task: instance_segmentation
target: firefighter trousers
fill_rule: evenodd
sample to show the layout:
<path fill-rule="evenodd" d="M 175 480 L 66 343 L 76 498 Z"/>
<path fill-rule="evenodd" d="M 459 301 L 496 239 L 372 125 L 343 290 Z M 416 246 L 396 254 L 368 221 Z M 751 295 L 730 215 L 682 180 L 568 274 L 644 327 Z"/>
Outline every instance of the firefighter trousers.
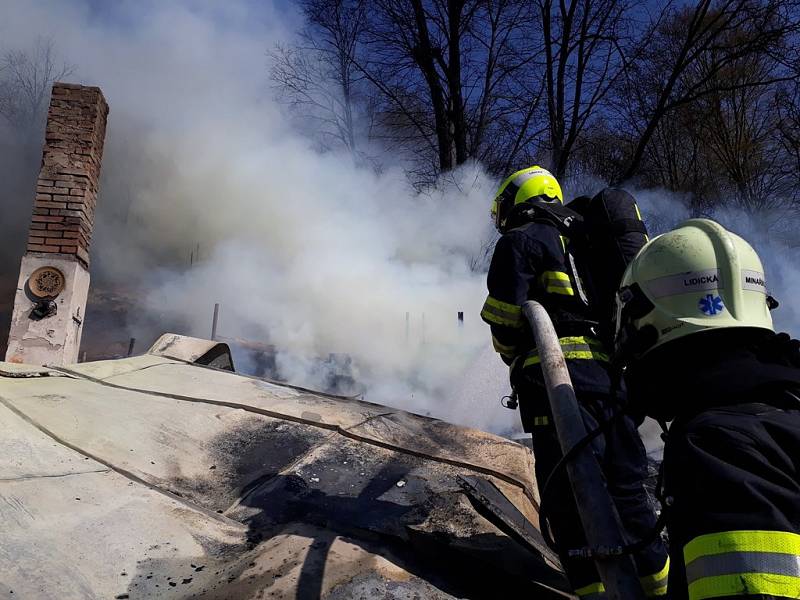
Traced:
<path fill-rule="evenodd" d="M 581 599 L 594 600 L 607 597 L 593 560 L 567 556 L 567 550 L 584 548 L 587 544 L 576 505 L 565 470 L 555 475 L 546 493 L 542 488 L 562 455 L 556 432 L 548 410 L 535 419 L 532 435 L 537 481 L 546 504 L 552 533 L 561 551 L 560 557 L 568 578 L 575 592 Z M 646 453 L 635 423 L 628 415 L 616 418 L 607 431 L 593 440 L 591 447 L 602 469 L 608 488 L 619 514 L 629 542 L 637 541 L 651 534 L 657 520 L 653 503 L 642 484 L 648 475 Z M 662 597 L 666 595 L 669 564 L 666 548 L 659 536 L 634 556 L 642 585 L 648 597 Z M 595 429 L 599 424 L 612 416 L 607 395 L 577 393 L 580 406 L 587 432 Z"/>

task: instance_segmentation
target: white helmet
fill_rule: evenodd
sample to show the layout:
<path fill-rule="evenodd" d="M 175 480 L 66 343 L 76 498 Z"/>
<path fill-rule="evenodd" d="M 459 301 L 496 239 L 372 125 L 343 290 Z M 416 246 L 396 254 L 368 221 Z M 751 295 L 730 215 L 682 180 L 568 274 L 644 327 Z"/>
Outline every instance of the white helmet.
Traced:
<path fill-rule="evenodd" d="M 657 347 L 685 336 L 712 329 L 741 327 L 774 330 L 770 310 L 778 304 L 768 295 L 763 266 L 754 249 L 742 238 L 728 231 L 716 222 L 706 219 L 691 219 L 674 230 L 656 237 L 642 248 L 625 272 L 617 295 L 616 330 L 616 348 L 619 355 L 637 358 Z"/>

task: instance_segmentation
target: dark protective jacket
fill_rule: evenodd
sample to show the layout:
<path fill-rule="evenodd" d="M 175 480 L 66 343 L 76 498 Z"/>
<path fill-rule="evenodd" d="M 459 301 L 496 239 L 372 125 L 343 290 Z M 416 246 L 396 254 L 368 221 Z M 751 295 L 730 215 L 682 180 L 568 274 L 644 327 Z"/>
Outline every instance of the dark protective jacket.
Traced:
<path fill-rule="evenodd" d="M 686 337 L 673 347 L 646 356 L 629 377 L 630 395 L 635 403 L 650 398 L 661 415 L 673 419 L 664 449 L 664 494 L 672 500 L 666 511 L 672 565 L 668 590 L 673 600 L 716 598 L 757 599 L 800 598 L 800 354 L 787 337 L 766 333 L 747 333 L 744 340 L 740 329 Z"/>
<path fill-rule="evenodd" d="M 516 369 L 529 369 L 542 382 L 539 360 L 530 329 L 521 311 L 521 305 L 528 300 L 537 300 L 543 305 L 552 319 L 562 346 L 574 387 L 578 392 L 609 393 L 611 382 L 606 365 L 609 361 L 608 352 L 596 338 L 573 266 L 566 251 L 566 241 L 552 224 L 533 221 L 509 231 L 497 241 L 487 279 L 488 295 L 481 314 L 482 318 L 491 326 L 493 345 L 504 361 Z M 523 409 L 523 426 L 530 427 Z"/>
<path fill-rule="evenodd" d="M 589 321 L 574 266 L 567 253 L 567 242 L 551 223 L 530 222 L 509 231 L 497 243 L 487 279 L 489 293 L 481 316 L 491 327 L 494 346 L 506 363 L 512 366 L 511 379 L 518 396 L 523 425 L 526 431 L 532 432 L 537 479 L 542 486 L 561 457 L 560 447 L 552 422 L 538 354 L 535 349 L 530 328 L 521 311 L 521 304 L 530 299 L 540 301 L 552 318 L 581 408 L 585 426 L 589 431 L 611 416 L 614 408 L 609 400 L 611 388 L 608 351 L 595 337 L 593 322 Z M 645 451 L 633 421 L 627 417 L 617 420 L 612 428 L 594 440 L 592 447 L 601 465 L 613 498 L 631 539 L 640 539 L 653 530 L 656 518 L 642 484 L 647 472 Z M 562 550 L 560 557 L 574 590 L 583 600 L 605 599 L 605 592 L 592 560 L 568 555 L 566 551 L 586 547 L 586 542 L 567 477 L 557 476 L 548 490 L 549 520 L 555 537 Z M 659 539 L 636 554 L 636 563 L 648 596 L 661 596 L 665 593 L 668 568 L 666 552 Z"/>

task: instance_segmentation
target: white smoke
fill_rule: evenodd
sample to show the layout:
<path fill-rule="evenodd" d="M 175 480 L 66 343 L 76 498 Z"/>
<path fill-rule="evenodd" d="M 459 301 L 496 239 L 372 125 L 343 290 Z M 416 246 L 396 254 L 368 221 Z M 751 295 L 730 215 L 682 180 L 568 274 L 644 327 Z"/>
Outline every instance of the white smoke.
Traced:
<path fill-rule="evenodd" d="M 131 315 L 123 339 L 156 335 L 149 323 L 208 338 L 213 304 L 221 303 L 220 334 L 276 345 L 280 367 L 293 382 L 313 387 L 321 383 L 314 361 L 331 353 L 351 356 L 354 377 L 365 387 L 367 399 L 497 431 L 516 428 L 517 415 L 501 408 L 497 399 L 507 391 L 505 366 L 489 349 L 489 331 L 477 317 L 485 294 L 485 275 L 471 271 L 491 230 L 486 209 L 495 185 L 477 165 L 467 165 L 423 192 L 412 189 L 400 167 L 406 158 L 386 152 L 382 174 L 354 166 L 349 156 L 315 153 L 310 142 L 294 132 L 270 94 L 266 51 L 295 31 L 299 18 L 278 2 L 133 0 L 110 3 L 87 0 L 0 0 L 0 46 L 10 48 L 27 48 L 39 37 L 52 39 L 65 60 L 77 66 L 75 81 L 101 87 L 111 106 L 93 249 L 93 276 L 97 287 L 132 290 L 143 312 Z M 785 303 L 776 315 L 779 326 L 793 328 L 798 319 L 791 306 L 800 280 L 795 251 L 774 251 L 770 239 L 755 242 L 765 259 L 773 291 Z M 662 192 L 635 192 L 649 221 L 661 227 L 680 221 L 683 202 Z M 572 191 L 586 193 L 599 183 L 585 176 Z M 28 199 L 2 209 L 29 212 Z M 464 326 L 457 326 L 456 311 L 465 312 Z"/>
<path fill-rule="evenodd" d="M 213 304 L 221 304 L 219 334 L 275 345 L 281 371 L 291 382 L 312 387 L 324 384 L 314 365 L 332 353 L 351 357 L 353 373 L 368 399 L 487 428 L 501 410 L 495 395 L 463 402 L 464 377 L 489 344 L 489 333 L 478 317 L 485 294 L 485 276 L 470 269 L 489 233 L 488 202 L 494 185 L 477 165 L 468 165 L 421 192 L 412 188 L 400 166 L 404 157 L 385 154 L 382 174 L 354 165 L 349 155 L 316 153 L 311 143 L 291 130 L 279 107 L 271 99 L 266 51 L 292 34 L 295 16 L 268 2 L 73 2 L 5 0 L 0 8 L 0 40 L 9 47 L 26 47 L 39 36 L 53 39 L 59 51 L 77 66 L 76 80 L 102 89 L 111 107 L 92 255 L 95 285 L 132 290 L 139 298 L 140 315 L 129 315 L 127 335 L 142 339 L 145 321 L 182 326 L 181 332 L 208 338 Z M 465 312 L 464 326 L 457 325 L 457 311 Z M 502 363 L 493 357 L 494 365 L 504 374 Z"/>

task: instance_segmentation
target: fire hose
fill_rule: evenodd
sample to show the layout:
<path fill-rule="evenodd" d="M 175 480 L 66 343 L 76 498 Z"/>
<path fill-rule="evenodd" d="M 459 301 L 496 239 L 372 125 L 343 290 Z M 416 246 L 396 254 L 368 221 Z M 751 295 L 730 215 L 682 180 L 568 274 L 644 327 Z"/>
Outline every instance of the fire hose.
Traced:
<path fill-rule="evenodd" d="M 616 508 L 607 489 L 598 463 L 585 440 L 587 434 L 561 348 L 550 317 L 542 305 L 534 301 L 527 301 L 521 308 L 530 325 L 541 361 L 541 365 L 556 431 L 563 454 L 575 453 L 565 465 L 589 547 L 609 599 L 621 600 L 643 600 L 645 595 L 638 577 L 633 559 L 630 555 L 621 551 L 627 546 Z M 583 444 L 583 451 L 577 452 L 572 449 Z"/>

